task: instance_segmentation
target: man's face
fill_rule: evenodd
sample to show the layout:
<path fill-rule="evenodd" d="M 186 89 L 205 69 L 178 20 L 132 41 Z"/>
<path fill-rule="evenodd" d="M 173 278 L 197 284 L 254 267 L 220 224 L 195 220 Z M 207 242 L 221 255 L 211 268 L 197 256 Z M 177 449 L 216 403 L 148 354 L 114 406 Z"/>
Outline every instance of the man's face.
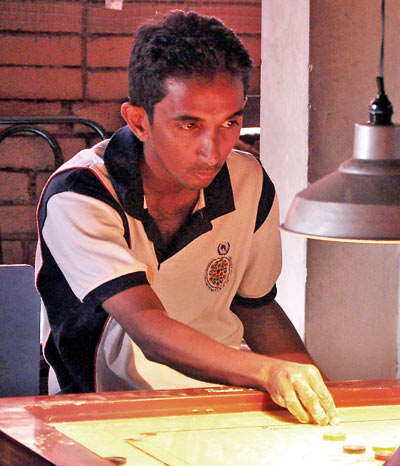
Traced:
<path fill-rule="evenodd" d="M 155 175 L 160 186 L 174 190 L 183 188 L 197 190 L 209 185 L 223 165 L 227 157 L 239 138 L 243 117 L 243 109 L 245 102 L 241 78 L 219 73 L 212 81 L 194 79 L 170 78 L 166 80 L 167 95 L 155 105 L 153 123 L 150 127 L 149 137 L 144 146 L 145 160 L 153 175 Z"/>

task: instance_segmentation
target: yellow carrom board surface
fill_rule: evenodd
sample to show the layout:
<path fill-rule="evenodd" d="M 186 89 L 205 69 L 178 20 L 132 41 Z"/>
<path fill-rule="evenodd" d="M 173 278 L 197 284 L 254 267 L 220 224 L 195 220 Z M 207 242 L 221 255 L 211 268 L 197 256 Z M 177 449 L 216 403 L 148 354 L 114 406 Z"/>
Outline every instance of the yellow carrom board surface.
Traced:
<path fill-rule="evenodd" d="M 331 428 L 298 423 L 291 414 L 275 405 L 267 393 L 236 387 L 216 387 L 199 389 L 119 392 L 9 398 L 0 398 L 0 466 L 101 466 L 112 465 L 106 457 L 124 457 L 127 465 L 148 466 L 166 465 L 173 466 L 201 466 L 316 465 L 320 466 L 362 464 L 380 465 L 384 462 L 374 460 L 373 446 L 397 447 L 400 442 L 400 379 L 367 381 L 331 382 L 327 384 L 339 410 L 341 422 L 338 428 L 345 432 L 347 437 L 344 441 L 324 440 L 323 435 Z M 366 451 L 362 454 L 344 454 L 343 445 L 365 445 Z"/>
<path fill-rule="evenodd" d="M 256 412 L 168 416 L 164 417 L 57 423 L 53 425 L 61 432 L 103 457 L 116 456 L 125 457 L 128 465 L 155 466 L 159 465 L 180 466 L 222 466 L 246 465 L 250 466 L 327 465 L 380 465 L 384 462 L 374 459 L 373 445 L 396 447 L 400 445 L 400 405 L 380 406 L 339 408 L 341 423 L 333 429 L 346 432 L 346 440 L 342 441 L 323 440 L 323 433 L 333 428 L 313 425 L 303 425 L 296 422 L 288 412 L 278 411 L 274 413 Z M 362 454 L 347 454 L 343 452 L 343 445 L 364 445 L 367 451 Z"/>

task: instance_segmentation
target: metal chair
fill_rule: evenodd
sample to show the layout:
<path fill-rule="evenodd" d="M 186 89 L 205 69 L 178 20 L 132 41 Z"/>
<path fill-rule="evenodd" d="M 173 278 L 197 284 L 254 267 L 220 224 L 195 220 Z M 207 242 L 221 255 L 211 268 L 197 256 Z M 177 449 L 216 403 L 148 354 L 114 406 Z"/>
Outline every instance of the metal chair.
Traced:
<path fill-rule="evenodd" d="M 40 371 L 40 299 L 34 285 L 34 268 L 29 265 L 20 264 L 16 265 L 0 265 L 0 397 L 32 396 L 39 395 Z"/>
<path fill-rule="evenodd" d="M 37 126 L 38 125 L 79 124 L 84 125 L 94 130 L 97 134 L 103 140 L 107 138 L 107 133 L 101 125 L 91 120 L 77 116 L 46 115 L 48 116 L 0 116 L 0 125 L 12 125 L 0 131 L 0 143 L 5 139 L 18 133 L 32 133 L 45 139 L 53 151 L 55 162 L 55 168 L 58 168 L 63 162 L 62 150 L 55 137 L 47 131 Z"/>

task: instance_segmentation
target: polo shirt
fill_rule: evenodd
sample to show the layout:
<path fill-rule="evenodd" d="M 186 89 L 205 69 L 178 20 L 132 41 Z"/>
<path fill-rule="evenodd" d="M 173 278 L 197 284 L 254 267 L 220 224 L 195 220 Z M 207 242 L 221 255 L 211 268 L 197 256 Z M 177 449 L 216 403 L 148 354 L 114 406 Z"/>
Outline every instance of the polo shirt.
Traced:
<path fill-rule="evenodd" d="M 36 258 L 36 281 L 45 318 L 43 337 L 44 354 L 56 376 L 51 392 L 67 393 L 139 389 L 162 389 L 196 387 L 211 385 L 188 377 L 164 365 L 148 360 L 115 319 L 104 311 L 101 304 L 112 296 L 131 287 L 148 283 L 158 296 L 170 317 L 195 329 L 223 344 L 239 349 L 243 336 L 243 324 L 230 309 L 232 301 L 238 300 L 250 306 L 258 306 L 273 300 L 276 294 L 275 283 L 281 268 L 281 253 L 278 206 L 274 187 L 258 159 L 249 154 L 233 150 L 220 171 L 210 185 L 200 191 L 199 198 L 187 222 L 169 245 L 164 244 L 158 229 L 147 209 L 139 167 L 144 147 L 127 125 L 115 133 L 112 138 L 80 152 L 57 170 L 47 182 L 38 205 L 37 217 L 39 237 Z"/>

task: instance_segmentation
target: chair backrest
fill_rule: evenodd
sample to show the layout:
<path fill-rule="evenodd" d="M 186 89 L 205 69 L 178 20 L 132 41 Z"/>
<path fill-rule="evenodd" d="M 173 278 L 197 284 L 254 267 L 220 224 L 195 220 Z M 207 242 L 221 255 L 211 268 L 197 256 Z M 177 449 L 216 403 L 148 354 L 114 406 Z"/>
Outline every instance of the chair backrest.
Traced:
<path fill-rule="evenodd" d="M 40 364 L 40 299 L 34 285 L 34 270 L 31 265 L 0 265 L 0 397 L 39 395 Z"/>

